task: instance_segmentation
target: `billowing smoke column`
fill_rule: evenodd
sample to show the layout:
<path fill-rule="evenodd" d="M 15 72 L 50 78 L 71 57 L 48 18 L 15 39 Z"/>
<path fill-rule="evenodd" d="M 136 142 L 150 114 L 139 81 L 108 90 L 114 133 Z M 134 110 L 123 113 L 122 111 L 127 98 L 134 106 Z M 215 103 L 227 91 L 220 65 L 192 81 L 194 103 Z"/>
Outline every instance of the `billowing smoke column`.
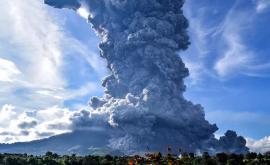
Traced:
<path fill-rule="evenodd" d="M 102 84 L 105 89 L 105 94 L 103 98 L 92 97 L 90 104 L 93 109 L 91 113 L 85 111 L 74 116 L 74 128 L 82 128 L 86 126 L 107 131 L 110 135 L 107 145 L 114 149 L 129 153 L 144 151 L 147 149 L 163 151 L 169 146 L 176 148 L 181 148 L 187 151 L 194 151 L 216 147 L 218 143 L 213 134 L 217 129 L 216 125 L 211 125 L 205 118 L 203 108 L 199 105 L 195 105 L 184 99 L 183 94 L 185 87 L 183 80 L 189 74 L 187 69 L 178 54 L 179 51 L 187 49 L 189 44 L 189 39 L 186 32 L 188 23 L 181 9 L 185 0 L 45 0 L 45 3 L 58 8 L 70 8 L 76 10 L 83 7 L 90 12 L 89 21 L 101 39 L 100 48 L 102 57 L 106 59 L 108 68 L 112 74 L 104 79 Z M 243 143 L 240 148 L 246 146 Z"/>

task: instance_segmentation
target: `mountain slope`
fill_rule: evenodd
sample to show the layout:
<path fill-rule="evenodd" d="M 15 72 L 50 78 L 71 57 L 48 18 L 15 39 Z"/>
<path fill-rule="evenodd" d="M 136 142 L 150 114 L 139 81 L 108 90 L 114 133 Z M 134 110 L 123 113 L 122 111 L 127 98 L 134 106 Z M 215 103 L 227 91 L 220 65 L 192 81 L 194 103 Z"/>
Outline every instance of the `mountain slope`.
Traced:
<path fill-rule="evenodd" d="M 105 152 L 109 154 L 115 154 L 107 147 L 109 136 L 103 132 L 93 131 L 74 131 L 74 132 L 62 134 L 45 139 L 28 142 L 22 142 L 10 144 L 0 144 L 0 153 L 24 153 L 36 155 L 40 155 L 46 153 L 47 151 L 51 151 L 60 154 L 70 154 L 75 153 L 81 155 L 91 154 L 96 153 L 100 153 Z"/>

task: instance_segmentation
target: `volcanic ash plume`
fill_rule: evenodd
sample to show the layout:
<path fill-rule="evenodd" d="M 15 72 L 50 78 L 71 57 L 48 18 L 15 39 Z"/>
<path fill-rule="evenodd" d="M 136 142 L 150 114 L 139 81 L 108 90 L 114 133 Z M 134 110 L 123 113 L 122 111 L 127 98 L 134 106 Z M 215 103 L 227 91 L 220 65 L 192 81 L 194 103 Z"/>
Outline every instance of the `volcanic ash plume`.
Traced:
<path fill-rule="evenodd" d="M 211 147 L 211 143 L 217 143 L 214 138 L 213 134 L 217 129 L 216 125 L 211 125 L 205 119 L 205 115 L 203 109 L 200 105 L 196 105 L 184 99 L 183 94 L 185 90 L 183 79 L 189 75 L 188 70 L 178 55 L 179 51 L 187 49 L 189 44 L 189 39 L 186 31 L 188 23 L 181 9 L 185 0 L 45 0 L 45 3 L 58 8 L 69 8 L 77 11 L 83 9 L 89 11 L 89 15 L 88 20 L 101 39 L 99 46 L 102 58 L 106 59 L 108 68 L 112 73 L 103 80 L 102 84 L 105 89 L 105 94 L 102 98 L 92 97 L 90 104 L 93 110 L 90 113 L 85 111 L 74 116 L 74 129 L 86 127 L 91 128 L 97 128 L 108 131 L 111 137 L 108 141 L 108 145 L 114 149 L 129 153 L 144 151 L 147 149 L 163 151 L 169 146 L 176 148 L 181 148 L 187 151 L 194 151 Z"/>

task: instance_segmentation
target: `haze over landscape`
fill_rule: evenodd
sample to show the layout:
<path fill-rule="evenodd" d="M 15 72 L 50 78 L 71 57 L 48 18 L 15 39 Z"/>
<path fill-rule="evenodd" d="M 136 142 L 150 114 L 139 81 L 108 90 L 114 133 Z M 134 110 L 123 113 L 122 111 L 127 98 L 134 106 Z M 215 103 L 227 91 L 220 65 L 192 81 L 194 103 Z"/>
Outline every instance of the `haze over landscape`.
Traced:
<path fill-rule="evenodd" d="M 69 132 L 73 133 L 53 137 L 46 141 L 14 145 L 13 152 L 23 152 L 20 148 L 27 146 L 32 149 L 36 144 L 48 147 L 51 142 L 57 142 L 63 149 L 82 152 L 81 145 L 96 148 L 109 148 L 116 152 L 130 153 L 144 151 L 150 142 L 154 150 L 161 150 L 171 145 L 195 152 L 199 150 L 219 151 L 246 152 L 244 139 L 229 131 L 222 140 L 218 140 L 227 130 L 235 130 L 238 135 L 244 136 L 251 151 L 264 152 L 270 149 L 269 128 L 270 124 L 267 118 L 269 105 L 270 80 L 269 75 L 270 65 L 268 41 L 270 32 L 266 27 L 270 9 L 270 2 L 263 0 L 214 1 L 208 0 L 198 2 L 194 0 L 187 0 L 183 7 L 184 16 L 181 12 L 182 1 L 150 1 L 147 5 L 141 1 L 120 1 L 116 0 L 90 1 L 85 0 L 71 1 L 48 0 L 44 2 L 56 8 L 69 8 L 60 10 L 45 5 L 43 1 L 29 0 L 23 2 L 19 0 L 13 0 L 6 2 L 0 1 L 0 96 L 0 137 L 1 143 L 10 143 L 36 140 Z M 59 144 L 62 139 L 72 139 L 71 145 Z M 13 151 L 8 145 L 1 145 L 3 151 Z M 223 145 L 226 140 L 235 141 L 231 146 Z M 84 139 L 79 145 L 78 134 Z M 86 20 L 88 17 L 94 31 Z M 100 41 L 101 54 L 98 47 Z M 88 102 L 92 96 L 89 107 Z M 108 74 L 109 76 L 101 82 Z"/>

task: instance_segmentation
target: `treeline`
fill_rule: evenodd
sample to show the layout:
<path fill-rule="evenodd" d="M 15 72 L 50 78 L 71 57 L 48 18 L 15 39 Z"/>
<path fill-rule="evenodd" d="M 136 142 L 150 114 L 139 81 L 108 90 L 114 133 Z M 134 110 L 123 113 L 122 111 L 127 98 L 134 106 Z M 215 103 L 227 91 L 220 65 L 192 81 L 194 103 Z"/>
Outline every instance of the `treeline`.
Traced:
<path fill-rule="evenodd" d="M 134 155 L 136 156 L 120 156 L 122 157 L 108 155 L 104 156 L 85 156 L 67 155 L 61 156 L 57 154 L 51 152 L 47 152 L 44 156 L 36 156 L 24 154 L 0 154 L 0 165 L 148 165 L 152 164 L 153 165 L 270 165 L 270 152 L 263 154 L 259 154 L 251 152 L 244 155 L 242 154 L 233 154 L 219 153 L 214 156 L 210 156 L 208 153 L 204 153 L 200 156 L 196 156 L 191 153 L 184 153 L 180 156 L 169 154 L 163 155 L 160 153 L 153 153 L 142 156 Z"/>

